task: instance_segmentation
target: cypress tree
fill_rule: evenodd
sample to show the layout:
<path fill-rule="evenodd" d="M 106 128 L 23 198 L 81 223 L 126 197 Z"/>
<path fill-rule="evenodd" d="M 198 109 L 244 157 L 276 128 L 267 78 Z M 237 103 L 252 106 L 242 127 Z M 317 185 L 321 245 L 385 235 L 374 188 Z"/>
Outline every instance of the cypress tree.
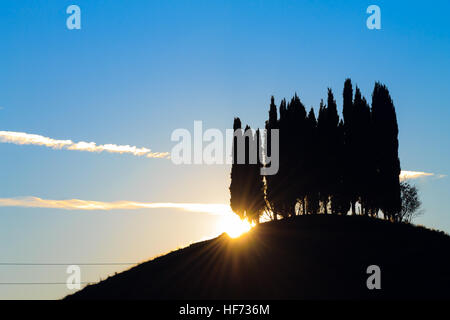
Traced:
<path fill-rule="evenodd" d="M 336 188 L 334 191 L 332 201 L 332 206 L 335 212 L 342 215 L 346 215 L 350 208 L 351 203 L 345 183 L 345 176 L 347 172 L 346 164 L 346 152 L 344 134 L 344 123 L 342 119 L 339 122 L 337 132 L 337 150 L 336 171 L 337 177 Z"/>
<path fill-rule="evenodd" d="M 290 103 L 286 104 L 286 100 L 284 98 L 280 104 L 280 117 L 278 123 L 279 135 L 280 139 L 279 144 L 279 155 L 280 159 L 279 164 L 279 171 L 274 177 L 273 190 L 276 194 L 275 207 L 278 213 L 285 218 L 290 217 L 293 213 L 294 206 L 292 203 L 292 193 L 294 192 L 292 186 L 287 185 L 290 180 L 289 175 L 290 168 L 289 167 L 289 142 L 290 142 L 288 133 L 289 123 L 289 114 L 288 109 L 290 109 Z"/>
<path fill-rule="evenodd" d="M 339 200 L 337 200 L 340 186 L 340 178 L 339 155 L 340 141 L 339 118 L 336 102 L 331 89 L 329 87 L 328 92 L 328 96 L 327 103 L 328 101 L 327 112 L 327 144 L 328 180 L 329 196 L 336 199 L 335 203 L 331 202 L 332 213 L 337 213 L 339 209 L 338 205 Z"/>
<path fill-rule="evenodd" d="M 323 213 L 328 214 L 328 209 L 329 197 L 330 191 L 328 185 L 328 143 L 327 112 L 327 108 L 322 99 L 319 106 L 318 123 L 317 121 L 318 144 L 317 148 L 318 154 L 318 172 L 317 179 L 319 188 L 319 198 Z"/>
<path fill-rule="evenodd" d="M 401 209 L 400 184 L 399 179 L 400 169 L 400 161 L 398 155 L 398 127 L 395 108 L 387 87 L 377 82 L 374 87 L 372 98 L 372 121 L 373 119 L 374 148 L 376 172 L 375 177 L 375 186 L 372 195 L 376 200 L 376 205 L 380 208 L 387 219 L 396 220 Z"/>
<path fill-rule="evenodd" d="M 274 221 L 277 220 L 277 217 L 280 213 L 279 196 L 280 190 L 277 190 L 277 184 L 278 176 L 279 172 L 275 175 L 271 175 L 265 176 L 266 188 L 266 203 L 269 209 L 272 213 Z M 271 143 L 271 129 L 279 129 L 278 114 L 276 104 L 272 95 L 269 110 L 269 119 L 267 120 L 265 125 L 267 134 L 267 148 L 265 152 L 268 156 L 272 156 Z"/>
<path fill-rule="evenodd" d="M 306 175 L 306 163 L 307 151 L 306 146 L 307 140 L 306 133 L 306 109 L 296 93 L 290 103 L 288 110 L 289 115 L 287 132 L 288 136 L 288 154 L 287 163 L 289 170 L 287 174 L 287 181 L 288 189 L 292 189 L 287 198 L 287 206 L 292 206 L 292 215 L 296 215 L 296 206 L 299 201 L 300 213 L 305 214 L 306 212 L 306 196 L 307 192 Z"/>
<path fill-rule="evenodd" d="M 230 205 L 232 209 L 241 219 L 245 217 L 248 221 L 258 223 L 260 216 L 264 210 L 265 206 L 264 193 L 264 186 L 263 179 L 260 173 L 261 166 L 262 166 L 259 154 L 259 147 L 260 133 L 258 129 L 254 134 L 251 128 L 247 125 L 244 131 L 241 130 L 241 123 L 239 118 L 235 118 L 233 127 L 236 136 L 233 142 L 233 162 L 231 172 L 230 197 Z M 238 150 L 237 145 L 238 137 L 244 135 L 244 144 L 245 160 L 242 164 L 237 162 L 238 158 Z M 256 163 L 251 163 L 251 152 L 257 152 L 257 159 Z M 256 150 L 250 148 L 250 144 L 256 145 Z"/>
<path fill-rule="evenodd" d="M 356 122 L 354 126 L 355 145 L 356 157 L 357 160 L 354 164 L 354 183 L 357 191 L 356 195 L 361 207 L 361 214 L 366 214 L 369 208 L 370 198 L 370 191 L 374 170 L 370 147 L 371 145 L 371 119 L 370 108 L 366 100 L 362 95 L 358 87 L 356 87 L 354 104 L 355 116 Z"/>
<path fill-rule="evenodd" d="M 357 200 L 357 193 L 358 191 L 356 185 L 357 174 L 354 170 L 357 156 L 357 149 L 355 141 L 356 136 L 354 131 L 356 123 L 355 114 L 355 110 L 353 100 L 353 90 L 351 80 L 349 78 L 345 80 L 343 92 L 343 109 L 344 125 L 343 129 L 344 139 L 344 145 L 345 151 L 343 155 L 345 161 L 344 182 L 345 192 L 350 201 L 352 214 L 355 214 L 355 204 Z"/>
<path fill-rule="evenodd" d="M 242 164 L 238 164 L 238 150 L 237 146 L 238 136 L 242 136 L 241 123 L 240 118 L 234 118 L 233 129 L 235 133 L 235 137 L 233 139 L 233 162 L 231 170 L 231 181 L 229 191 L 230 189 L 230 204 L 231 208 L 240 218 L 244 218 L 244 209 L 243 202 L 242 185 L 243 171 Z"/>
<path fill-rule="evenodd" d="M 318 213 L 319 207 L 319 185 L 318 181 L 319 171 L 318 162 L 319 164 L 318 147 L 318 143 L 317 122 L 313 108 L 311 108 L 306 119 L 306 131 L 305 154 L 304 153 L 305 161 L 305 173 L 304 171 L 306 190 L 306 210 L 308 214 L 313 214 Z"/>
<path fill-rule="evenodd" d="M 253 136 L 254 142 L 256 145 L 257 159 L 257 163 L 248 165 L 249 169 L 248 172 L 251 183 L 250 188 L 250 192 L 248 210 L 248 214 L 247 214 L 249 221 L 259 223 L 260 216 L 261 216 L 265 208 L 265 201 L 264 186 L 263 177 L 260 172 L 262 166 L 262 162 L 260 156 L 260 140 L 261 138 L 259 128 Z"/>

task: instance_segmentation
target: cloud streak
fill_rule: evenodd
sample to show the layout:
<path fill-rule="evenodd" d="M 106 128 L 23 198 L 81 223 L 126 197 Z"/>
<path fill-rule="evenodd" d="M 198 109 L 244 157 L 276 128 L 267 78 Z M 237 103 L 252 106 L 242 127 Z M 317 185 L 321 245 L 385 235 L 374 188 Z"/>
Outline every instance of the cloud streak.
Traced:
<path fill-rule="evenodd" d="M 63 149 L 98 153 L 105 152 L 111 153 L 128 154 L 136 156 L 144 156 L 148 158 L 169 158 L 169 152 L 153 152 L 147 148 L 140 148 L 135 146 L 125 145 L 108 144 L 98 145 L 94 142 L 86 142 L 82 141 L 78 142 L 74 142 L 71 140 L 59 140 L 35 134 L 31 134 L 22 132 L 4 131 L 0 131 L 0 143 L 10 143 L 18 145 L 34 145 L 43 146 L 54 149 L 59 150 Z"/>
<path fill-rule="evenodd" d="M 400 180 L 402 181 L 406 180 L 422 178 L 427 177 L 434 177 L 438 179 L 440 179 L 446 177 L 446 175 L 440 174 L 431 173 L 416 171 L 412 171 L 402 170 L 400 176 Z"/>
<path fill-rule="evenodd" d="M 70 210 L 80 210 L 91 211 L 98 210 L 102 211 L 109 210 L 125 210 L 148 209 L 176 209 L 184 211 L 193 212 L 206 213 L 216 215 L 223 215 L 231 213 L 231 209 L 228 205 L 222 204 L 190 203 L 148 202 L 124 201 L 107 202 L 86 200 L 75 199 L 59 200 L 45 199 L 29 196 L 31 197 L 5 198 L 0 198 L 0 207 L 13 207 L 36 208 L 46 208 Z"/>

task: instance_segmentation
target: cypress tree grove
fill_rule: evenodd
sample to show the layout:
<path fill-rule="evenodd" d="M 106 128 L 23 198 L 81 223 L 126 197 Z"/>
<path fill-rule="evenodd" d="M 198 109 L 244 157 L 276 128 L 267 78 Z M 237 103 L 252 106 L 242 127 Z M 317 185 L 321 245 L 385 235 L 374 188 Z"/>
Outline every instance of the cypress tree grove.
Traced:
<path fill-rule="evenodd" d="M 400 221 L 401 202 L 399 177 L 400 171 L 400 162 L 398 156 L 398 125 L 394 106 L 387 87 L 376 82 L 372 96 L 372 108 L 356 86 L 354 96 L 351 79 L 346 79 L 343 92 L 343 119 L 340 119 L 332 90 L 328 88 L 327 105 L 321 100 L 317 120 L 312 107 L 308 114 L 296 93 L 287 104 L 285 98 L 281 101 L 278 114 L 274 98 L 271 97 L 268 119 L 265 124 L 267 135 L 266 156 L 272 157 L 270 130 L 279 129 L 279 169 L 276 175 L 260 176 L 262 166 L 259 149 L 261 135 L 259 129 L 255 132 L 247 126 L 245 131 L 239 130 L 234 141 L 233 155 L 234 161 L 231 171 L 230 202 L 234 212 L 250 221 L 257 222 L 263 211 L 267 209 L 275 220 L 279 215 L 285 218 L 299 214 L 330 213 L 346 215 L 349 210 L 356 214 L 356 202 L 360 204 L 359 214 L 367 214 L 375 217 L 381 209 L 385 218 L 394 221 Z M 237 164 L 236 138 L 245 139 L 245 164 Z M 256 145 L 257 160 L 255 164 L 249 161 L 249 144 Z M 239 118 L 235 118 L 234 129 L 241 129 L 241 124 Z"/>

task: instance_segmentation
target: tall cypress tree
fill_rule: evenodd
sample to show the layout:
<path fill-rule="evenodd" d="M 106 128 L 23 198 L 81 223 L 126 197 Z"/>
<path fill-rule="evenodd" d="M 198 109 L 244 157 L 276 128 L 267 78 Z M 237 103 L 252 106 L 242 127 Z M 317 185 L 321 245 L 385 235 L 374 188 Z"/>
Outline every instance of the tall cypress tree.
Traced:
<path fill-rule="evenodd" d="M 332 206 L 335 212 L 342 215 L 346 215 L 350 208 L 351 204 L 349 195 L 346 187 L 345 181 L 345 177 L 347 173 L 346 160 L 347 161 L 344 134 L 344 123 L 342 119 L 339 122 L 337 132 L 337 158 L 335 167 L 337 176 L 336 188 L 334 191 L 332 199 Z"/>
<path fill-rule="evenodd" d="M 355 140 L 356 138 L 355 131 L 356 121 L 355 110 L 353 100 L 353 90 L 351 80 L 349 78 L 345 80 L 343 92 L 343 109 L 344 125 L 343 129 L 344 139 L 344 145 L 345 151 L 343 155 L 345 160 L 344 175 L 344 182 L 345 192 L 351 203 L 351 210 L 352 214 L 355 214 L 355 204 L 357 200 L 357 195 L 358 191 L 356 185 L 357 173 L 354 169 L 358 153 Z"/>
<path fill-rule="evenodd" d="M 317 122 L 313 108 L 311 108 L 306 119 L 306 132 L 305 151 L 304 155 L 305 159 L 305 185 L 307 186 L 306 193 L 306 210 L 308 214 L 313 214 L 318 213 L 319 207 L 319 185 L 318 180 L 319 172 L 319 168 L 318 164 L 320 159 L 318 155 L 318 141 Z"/>
<path fill-rule="evenodd" d="M 319 195 L 324 213 L 328 213 L 328 205 L 331 205 L 331 213 L 339 213 L 342 208 L 342 204 L 340 204 L 342 187 L 343 171 L 340 164 L 343 145 L 343 128 L 340 127 L 340 121 L 334 96 L 331 89 L 328 89 L 327 106 L 321 101 L 318 120 L 319 162 L 319 168 L 318 180 L 320 184 L 319 191 Z"/>
<path fill-rule="evenodd" d="M 338 196 L 340 185 L 340 169 L 339 165 L 340 159 L 340 139 L 339 118 L 336 102 L 331 89 L 329 87 L 328 92 L 328 96 L 327 103 L 328 101 L 327 112 L 327 132 L 328 140 L 327 138 L 328 170 L 328 178 L 329 196 L 336 199 Z M 331 202 L 331 207 L 332 213 L 338 213 L 339 206 L 337 205 L 338 201 Z"/>
<path fill-rule="evenodd" d="M 364 161 L 366 170 L 366 182 L 364 186 L 362 197 L 362 202 L 364 203 L 365 209 L 369 215 L 376 217 L 378 216 L 379 208 L 377 197 L 376 198 L 377 186 L 376 180 L 377 174 L 377 158 L 375 155 L 376 149 L 375 147 L 377 138 L 375 134 L 375 129 L 372 110 L 366 100 L 365 113 L 365 122 L 367 125 L 364 135 L 366 142 L 362 157 Z"/>
<path fill-rule="evenodd" d="M 398 155 L 398 126 L 395 108 L 387 87 L 377 82 L 374 87 L 372 98 L 372 113 L 374 141 L 374 148 L 376 172 L 375 177 L 375 188 L 372 195 L 376 200 L 376 204 L 380 208 L 387 219 L 396 220 L 397 216 L 401 209 L 400 186 L 399 178 L 400 170 L 400 161 Z"/>
<path fill-rule="evenodd" d="M 243 177 L 243 165 L 238 163 L 238 150 L 237 146 L 238 136 L 242 136 L 241 123 L 240 118 L 234 118 L 233 129 L 235 133 L 235 137 L 233 139 L 233 162 L 231 170 L 231 181 L 229 191 L 230 189 L 230 205 L 232 210 L 242 218 L 244 217 L 244 210 L 242 189 Z"/>
<path fill-rule="evenodd" d="M 288 150 L 288 164 L 289 171 L 287 175 L 288 180 L 288 184 L 292 189 L 288 196 L 288 206 L 292 206 L 292 215 L 295 215 L 296 205 L 299 202 L 300 213 L 306 213 L 306 196 L 307 192 L 306 175 L 306 159 L 307 155 L 306 144 L 307 140 L 306 133 L 306 109 L 296 93 L 290 103 L 288 110 L 289 115 L 287 132 L 289 141 Z"/>
<path fill-rule="evenodd" d="M 276 175 L 271 175 L 265 176 L 266 188 L 266 200 L 268 208 L 272 213 L 274 220 L 277 220 L 277 217 L 280 212 L 279 197 L 281 192 L 277 187 L 278 175 L 279 171 Z M 269 110 L 269 119 L 267 120 L 265 125 L 267 134 L 267 148 L 264 152 L 270 157 L 272 156 L 271 143 L 271 129 L 279 129 L 279 125 L 277 107 L 274 100 L 274 98 L 272 95 Z M 271 164 L 266 164 L 269 166 Z"/>
<path fill-rule="evenodd" d="M 286 218 L 292 215 L 294 211 L 294 205 L 292 201 L 293 188 L 288 188 L 290 179 L 289 175 L 290 171 L 289 165 L 290 147 L 290 140 L 288 132 L 289 126 L 289 115 L 290 103 L 286 104 L 286 100 L 283 99 L 280 104 L 280 117 L 278 123 L 280 141 L 279 142 L 279 168 L 278 173 L 274 176 L 275 180 L 273 184 L 274 190 L 273 190 L 276 194 L 276 200 L 275 207 L 278 213 L 285 218 Z"/>
<path fill-rule="evenodd" d="M 363 98 L 360 91 L 357 86 L 355 90 L 354 105 L 354 112 L 353 116 L 354 122 L 351 129 L 351 133 L 353 136 L 352 143 L 353 141 L 352 148 L 353 153 L 352 160 L 352 182 L 354 191 L 353 196 L 355 197 L 354 200 L 357 200 L 360 204 L 361 212 L 363 207 L 362 204 L 362 191 L 367 181 L 365 180 L 364 163 L 367 159 L 361 159 L 363 147 L 366 142 L 363 136 L 364 128 L 363 118 L 364 102 Z"/>
<path fill-rule="evenodd" d="M 252 180 L 251 191 L 251 196 L 250 211 L 249 220 L 259 224 L 260 215 L 261 216 L 265 209 L 265 190 L 263 178 L 261 174 L 262 162 L 260 149 L 261 141 L 261 134 L 259 128 L 254 135 L 253 138 L 256 145 L 257 159 L 257 164 L 250 164 L 251 180 Z"/>
<path fill-rule="evenodd" d="M 230 197 L 230 203 L 232 210 L 242 218 L 246 218 L 249 221 L 259 223 L 259 218 L 265 207 L 263 178 L 260 173 L 261 166 L 262 166 L 259 154 L 259 147 L 260 133 L 258 129 L 254 134 L 251 128 L 247 125 L 244 131 L 241 130 L 241 123 L 239 118 L 235 118 L 233 127 L 235 131 L 235 136 L 233 144 L 233 162 L 231 172 Z M 244 135 L 244 141 L 245 145 L 244 150 L 245 154 L 244 159 L 244 163 L 238 163 L 238 154 L 239 150 L 237 146 L 238 137 Z M 251 152 L 257 152 L 257 159 L 256 163 L 251 163 Z M 256 145 L 256 150 L 250 148 L 250 144 Z"/>
<path fill-rule="evenodd" d="M 328 115 L 327 108 L 322 99 L 319 107 L 318 122 L 317 120 L 318 145 L 317 149 L 318 153 L 318 172 L 317 177 L 320 203 L 322 208 L 323 213 L 328 214 L 328 208 L 330 191 L 328 183 L 329 176 L 328 175 L 329 168 L 328 167 L 328 128 L 327 121 Z"/>
<path fill-rule="evenodd" d="M 253 189 L 254 181 L 254 177 L 253 166 L 250 162 L 250 143 L 253 143 L 253 134 L 248 124 L 244 130 L 245 152 L 245 162 L 242 167 L 241 176 L 241 193 L 243 200 L 243 206 L 244 216 L 248 221 L 252 221 L 252 217 L 253 215 L 252 211 L 253 207 L 253 195 L 254 191 Z"/>
<path fill-rule="evenodd" d="M 355 123 L 352 130 L 354 137 L 354 148 L 356 161 L 353 162 L 353 182 L 356 189 L 356 193 L 357 199 L 360 203 L 361 210 L 361 214 L 365 214 L 367 212 L 369 200 L 369 191 L 371 182 L 373 178 L 372 175 L 374 168 L 372 164 L 372 159 L 370 147 L 371 143 L 370 138 L 371 123 L 370 122 L 370 108 L 366 100 L 362 95 L 358 87 L 356 87 L 354 103 L 354 109 Z"/>

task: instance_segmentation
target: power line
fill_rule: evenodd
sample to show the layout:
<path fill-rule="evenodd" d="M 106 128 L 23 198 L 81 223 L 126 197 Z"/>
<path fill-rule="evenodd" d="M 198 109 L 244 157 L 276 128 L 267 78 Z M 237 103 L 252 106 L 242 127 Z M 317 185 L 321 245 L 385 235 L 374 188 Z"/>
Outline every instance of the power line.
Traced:
<path fill-rule="evenodd" d="M 68 283 L 64 282 L 9 282 L 5 283 L 0 283 L 0 285 L 65 285 Z M 80 282 L 80 284 L 92 284 L 96 282 L 94 282 Z"/>
<path fill-rule="evenodd" d="M 0 266 L 66 266 L 70 265 L 89 266 L 109 266 L 130 265 L 136 265 L 140 263 L 136 262 L 123 262 L 101 263 L 24 263 L 8 262 L 0 263 Z M 0 282 L 0 285 L 66 285 L 66 282 Z M 91 282 L 79 282 L 83 285 L 96 283 L 96 281 Z"/>
<path fill-rule="evenodd" d="M 132 263 L 0 263 L 0 266 L 64 266 L 73 265 L 92 266 L 97 266 L 118 265 L 135 265 L 140 263 L 134 262 Z"/>

